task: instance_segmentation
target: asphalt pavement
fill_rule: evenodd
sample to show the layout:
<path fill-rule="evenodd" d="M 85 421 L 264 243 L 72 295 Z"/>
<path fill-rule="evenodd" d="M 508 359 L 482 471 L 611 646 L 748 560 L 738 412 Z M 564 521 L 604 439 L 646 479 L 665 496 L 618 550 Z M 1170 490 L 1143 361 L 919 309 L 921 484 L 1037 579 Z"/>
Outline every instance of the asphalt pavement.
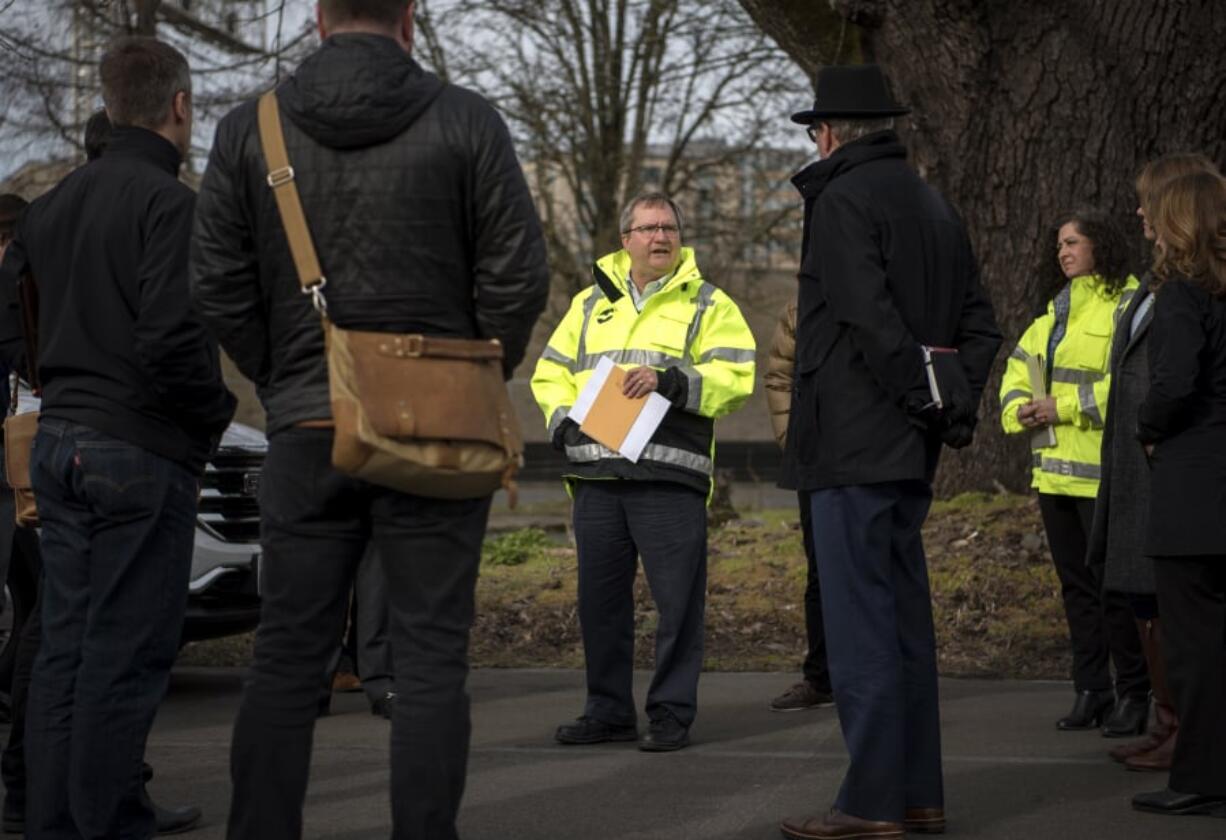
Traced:
<path fill-rule="evenodd" d="M 767 700 L 788 685 L 792 675 L 710 673 L 701 678 L 699 712 L 690 748 L 671 754 L 643 754 L 631 743 L 566 748 L 552 742 L 553 728 L 580 713 L 583 695 L 582 673 L 556 670 L 479 670 L 471 677 L 474 729 L 467 789 L 459 829 L 463 840 L 661 840 L 778 838 L 777 821 L 785 815 L 820 813 L 830 806 L 847 760 L 833 708 L 782 714 L 767 710 Z M 944 679 L 941 684 L 948 836 L 989 840 L 1226 840 L 1226 820 L 1198 817 L 1162 817 L 1132 812 L 1127 803 L 1133 793 L 1165 786 L 1165 775 L 1129 773 L 1107 759 L 1104 751 L 1115 743 L 1094 732 L 1061 733 L 1052 724 L 1071 705 L 1072 691 L 1067 683 Z M 227 761 L 230 732 L 241 689 L 241 670 L 177 668 L 152 735 L 147 755 L 157 771 L 150 790 L 165 805 L 197 804 L 205 810 L 204 826 L 186 837 L 205 840 L 223 837 L 229 792 Z M 370 714 L 362 694 L 335 695 L 332 714 L 316 726 L 312 778 L 305 811 L 306 838 L 389 838 L 387 722 Z M 637 674 L 636 691 L 641 704 L 649 675 Z"/>

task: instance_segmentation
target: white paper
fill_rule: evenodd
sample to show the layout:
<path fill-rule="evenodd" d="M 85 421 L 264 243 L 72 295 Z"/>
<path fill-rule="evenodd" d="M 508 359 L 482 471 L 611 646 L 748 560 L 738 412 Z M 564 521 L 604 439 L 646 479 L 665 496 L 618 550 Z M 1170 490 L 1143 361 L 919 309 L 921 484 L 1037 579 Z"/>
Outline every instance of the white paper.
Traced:
<path fill-rule="evenodd" d="M 607 357 L 602 357 L 598 361 L 592 376 L 579 394 L 567 415 L 571 419 L 580 424 L 584 422 L 591 407 L 614 367 L 614 363 Z"/>
<path fill-rule="evenodd" d="M 632 425 L 618 452 L 632 462 L 638 462 L 643 450 L 661 423 L 671 404 L 668 400 L 653 391 L 647 396 L 645 405 Z"/>

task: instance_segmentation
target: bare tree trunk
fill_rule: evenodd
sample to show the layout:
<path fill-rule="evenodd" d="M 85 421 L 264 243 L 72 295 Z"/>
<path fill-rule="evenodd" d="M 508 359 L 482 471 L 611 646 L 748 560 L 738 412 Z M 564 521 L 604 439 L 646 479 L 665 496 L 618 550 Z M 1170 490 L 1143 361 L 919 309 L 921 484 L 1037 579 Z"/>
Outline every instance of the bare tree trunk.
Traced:
<path fill-rule="evenodd" d="M 157 33 L 157 12 L 162 0 L 137 0 L 136 7 L 137 9 L 135 35 L 155 37 Z"/>
<path fill-rule="evenodd" d="M 1048 227 L 1061 210 L 1083 204 L 1100 205 L 1137 231 L 1139 273 L 1145 266 L 1139 229 L 1134 219 L 1133 178 L 1145 161 L 1172 151 L 1201 150 L 1220 163 L 1226 153 L 1226 4 L 1199 0 L 1032 0 L 1021 4 L 975 0 L 835 0 L 839 12 L 861 28 L 863 50 L 883 66 L 899 99 L 913 109 L 906 139 L 919 172 L 948 196 L 965 218 L 1006 338 L 1006 352 L 1033 317 L 1037 265 L 1055 257 Z M 983 405 L 983 415 L 975 446 L 946 458 L 938 488 L 943 493 L 990 487 L 997 481 L 1016 490 L 1028 484 L 1025 441 L 1005 438 L 999 428 L 997 390 L 1003 353 Z M 818 0 L 739 0 L 811 77 L 818 70 L 808 31 Z"/>

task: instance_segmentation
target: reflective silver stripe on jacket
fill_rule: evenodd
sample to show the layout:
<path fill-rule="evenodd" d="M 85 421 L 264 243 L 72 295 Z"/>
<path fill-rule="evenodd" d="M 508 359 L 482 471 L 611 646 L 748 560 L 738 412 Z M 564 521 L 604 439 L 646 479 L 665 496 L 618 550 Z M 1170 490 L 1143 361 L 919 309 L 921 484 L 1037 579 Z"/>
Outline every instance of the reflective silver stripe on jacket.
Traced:
<path fill-rule="evenodd" d="M 679 369 L 687 381 L 687 397 L 684 409 L 697 414 L 701 403 L 703 384 L 703 378 L 699 372 L 689 365 Z"/>
<path fill-rule="evenodd" d="M 1026 361 L 1030 358 L 1030 354 L 1025 351 L 1022 347 L 1018 346 L 1011 352 L 1010 357 L 1022 361 Z"/>
<path fill-rule="evenodd" d="M 1058 475 L 1097 480 L 1101 478 L 1101 466 L 1097 464 L 1064 460 L 1044 456 L 1036 451 L 1033 455 L 1032 464 L 1043 472 Z"/>
<path fill-rule="evenodd" d="M 688 329 L 683 356 L 690 359 L 690 352 L 695 342 L 706 310 L 710 307 L 714 294 L 715 288 L 704 281 L 700 286 L 698 293 L 695 297 L 694 302 L 696 308 Z"/>
<path fill-rule="evenodd" d="M 1002 406 L 1006 405 L 1015 398 L 1020 398 L 1028 400 L 1032 398 L 1031 392 L 1020 389 L 1015 389 L 1006 393 L 1001 399 Z"/>
<path fill-rule="evenodd" d="M 548 426 L 548 430 L 551 440 L 558 427 L 566 418 L 571 406 L 563 406 L 555 409 L 551 417 Z"/>
<path fill-rule="evenodd" d="M 1098 372 L 1062 367 L 1054 367 L 1052 371 L 1052 381 L 1070 384 L 1078 384 L 1095 383 L 1103 380 L 1106 374 Z"/>
<path fill-rule="evenodd" d="M 594 369 L 601 358 L 608 358 L 616 364 L 642 365 L 663 368 L 676 365 L 682 362 L 682 358 L 661 351 L 638 349 L 623 349 L 581 354 L 578 359 L 574 368 L 575 372 Z"/>
<path fill-rule="evenodd" d="M 551 361 L 563 365 L 571 372 L 575 372 L 575 360 L 547 345 L 541 353 L 541 359 Z"/>
<path fill-rule="evenodd" d="M 749 349 L 721 347 L 717 347 L 706 350 L 699 359 L 697 363 L 702 364 L 712 361 L 723 361 L 731 363 L 747 363 L 756 361 L 756 351 Z"/>
<path fill-rule="evenodd" d="M 1101 428 L 1104 424 L 1102 415 L 1096 400 L 1094 389 L 1092 384 L 1087 383 L 1078 386 L 1078 397 L 1082 413 L 1086 415 L 1090 420 L 1094 427 Z"/>
<path fill-rule="evenodd" d="M 591 316 L 598 301 L 603 298 L 603 294 L 598 286 L 593 286 L 588 297 L 584 302 L 583 318 L 579 334 L 578 344 L 576 350 L 576 360 L 582 360 L 586 355 L 585 349 L 586 345 L 586 332 Z"/>
<path fill-rule="evenodd" d="M 668 447 L 657 444 L 648 444 L 644 449 L 640 459 L 658 462 L 680 467 L 709 476 L 713 472 L 711 459 L 702 455 L 672 447 Z M 566 446 L 566 455 L 570 461 L 578 463 L 593 462 L 605 459 L 623 459 L 620 454 L 598 443 L 577 446 Z"/>

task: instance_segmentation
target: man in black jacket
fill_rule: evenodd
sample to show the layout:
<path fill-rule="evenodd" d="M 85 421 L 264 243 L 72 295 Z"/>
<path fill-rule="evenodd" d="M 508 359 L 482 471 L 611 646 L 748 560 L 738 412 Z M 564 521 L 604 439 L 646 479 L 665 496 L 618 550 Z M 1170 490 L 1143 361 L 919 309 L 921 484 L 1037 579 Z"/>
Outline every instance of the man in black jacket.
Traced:
<path fill-rule="evenodd" d="M 218 353 L 189 307 L 186 263 L 195 195 L 176 178 L 191 137 L 190 74 L 181 53 L 152 38 L 122 39 L 106 53 L 100 67 L 104 102 L 114 127 L 105 156 L 76 170 L 24 213 L 0 275 L 0 341 L 20 334 L 19 314 L 12 298 L 17 276 L 28 275 L 39 288 L 37 369 L 42 386 L 41 417 L 30 468 L 41 521 L 43 634 L 29 689 L 27 756 L 29 784 L 25 829 L 28 837 L 150 837 L 156 829 L 154 809 L 143 794 L 142 759 L 146 739 L 178 648 L 187 597 L 199 480 L 205 462 L 233 414 L 235 400 L 222 384 Z"/>
<path fill-rule="evenodd" d="M 957 446 L 969 444 L 979 398 L 1001 339 L 964 227 L 952 207 L 907 166 L 904 149 L 893 131 L 893 118 L 909 112 L 894 102 L 877 67 L 828 67 L 819 75 L 815 107 L 792 117 L 808 127 L 823 159 L 794 178 L 805 202 L 805 227 L 799 289 L 795 388 L 785 456 L 792 460 L 799 489 L 809 491 L 833 690 L 851 763 L 833 810 L 823 817 L 784 821 L 782 831 L 790 838 L 895 838 L 906 829 L 934 831 L 944 827 L 934 627 L 920 529 L 931 501 L 931 485 L 942 441 Z M 933 405 L 921 346 L 957 349 L 959 383 L 946 382 L 942 408 Z"/>
<path fill-rule="evenodd" d="M 228 832 L 231 838 L 299 838 L 320 680 L 341 631 L 354 570 L 372 541 L 384 560 L 397 697 L 392 717 L 392 807 L 395 837 L 452 838 L 465 778 L 470 723 L 466 690 L 468 632 L 473 618 L 475 579 L 491 499 L 444 500 L 406 494 L 348 477 L 331 467 L 332 417 L 320 317 L 300 288 L 272 191 L 257 129 L 257 102 L 248 102 L 229 114 L 220 125 L 200 193 L 193 250 L 192 280 L 197 307 L 242 371 L 256 383 L 267 414 L 269 451 L 262 475 L 262 618 L 256 641 L 253 667 L 236 724 L 231 761 L 234 789 Z M 324 275 L 329 315 L 338 327 L 501 340 L 507 373 L 522 359 L 532 325 L 544 306 L 548 282 L 541 229 L 505 125 L 490 105 L 474 93 L 443 83 L 412 60 L 413 10 L 410 0 L 320 0 L 318 21 L 323 43 L 276 92 L 290 161 Z"/>

